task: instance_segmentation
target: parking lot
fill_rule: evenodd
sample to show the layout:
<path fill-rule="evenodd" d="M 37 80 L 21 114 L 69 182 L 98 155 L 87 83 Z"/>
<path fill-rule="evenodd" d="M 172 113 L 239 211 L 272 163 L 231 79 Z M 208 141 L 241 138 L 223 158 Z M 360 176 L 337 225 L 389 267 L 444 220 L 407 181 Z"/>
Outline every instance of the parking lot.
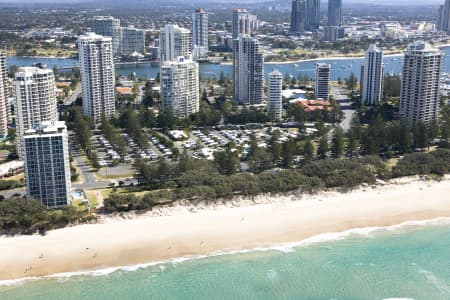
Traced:
<path fill-rule="evenodd" d="M 252 136 L 255 136 L 259 148 L 267 148 L 270 140 L 274 132 L 277 131 L 281 134 L 278 140 L 281 143 L 297 136 L 297 131 L 279 128 L 273 128 L 271 129 L 255 129 L 251 130 L 247 129 L 234 129 L 212 130 L 193 130 L 187 139 L 181 142 L 176 142 L 175 145 L 180 148 L 180 152 L 187 150 L 191 157 L 199 159 L 214 159 L 214 152 L 224 149 L 225 146 L 231 143 L 235 147 L 240 149 L 241 156 L 245 157 L 250 151 Z"/>
<path fill-rule="evenodd" d="M 286 142 L 288 139 L 297 137 L 298 129 L 290 129 L 275 127 L 271 128 L 253 129 L 244 129 L 240 128 L 207 130 L 203 129 L 192 130 L 191 132 L 176 131 L 165 134 L 160 132 L 150 131 L 145 133 L 148 139 L 148 143 L 145 149 L 138 146 L 136 142 L 126 133 L 121 133 L 121 137 L 123 138 L 126 145 L 125 152 L 121 154 L 116 145 L 112 145 L 103 135 L 95 135 L 92 139 L 92 144 L 96 150 L 101 168 L 99 173 L 103 176 L 112 176 L 132 173 L 132 165 L 136 159 L 140 159 L 157 162 L 162 158 L 172 161 L 177 160 L 178 156 L 174 152 L 182 153 L 187 152 L 191 158 L 213 160 L 215 152 L 223 149 L 229 144 L 238 149 L 241 157 L 245 158 L 250 151 L 252 138 L 255 137 L 258 148 L 267 148 L 274 132 L 278 132 L 278 143 Z"/>

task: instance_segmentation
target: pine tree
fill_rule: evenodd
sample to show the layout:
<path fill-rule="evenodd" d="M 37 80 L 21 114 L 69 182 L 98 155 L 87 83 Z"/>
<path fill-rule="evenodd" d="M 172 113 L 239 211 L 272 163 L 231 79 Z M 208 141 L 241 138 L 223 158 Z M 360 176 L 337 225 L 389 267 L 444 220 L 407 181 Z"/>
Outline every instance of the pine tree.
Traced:
<path fill-rule="evenodd" d="M 332 151 L 334 155 L 334 157 L 338 158 L 339 157 L 344 153 L 344 135 L 343 131 L 341 127 L 336 127 L 335 130 L 334 134 L 333 141 Z"/>
<path fill-rule="evenodd" d="M 314 148 L 312 143 L 310 139 L 308 137 L 305 142 L 303 151 L 304 157 L 306 162 L 310 161 L 313 158 L 314 154 Z"/>
<path fill-rule="evenodd" d="M 411 129 L 407 121 L 403 121 L 401 124 L 400 129 L 398 145 L 399 143 L 399 151 L 402 153 L 407 153 L 411 151 Z"/>
<path fill-rule="evenodd" d="M 426 148 L 428 145 L 428 132 L 426 124 L 421 121 L 420 121 L 415 125 L 414 130 L 414 142 L 416 147 L 422 149 Z"/>
<path fill-rule="evenodd" d="M 319 142 L 318 153 L 319 157 L 323 159 L 324 159 L 327 157 L 327 153 L 329 150 L 328 141 L 328 137 L 329 136 L 325 135 L 323 136 L 322 136 Z"/>

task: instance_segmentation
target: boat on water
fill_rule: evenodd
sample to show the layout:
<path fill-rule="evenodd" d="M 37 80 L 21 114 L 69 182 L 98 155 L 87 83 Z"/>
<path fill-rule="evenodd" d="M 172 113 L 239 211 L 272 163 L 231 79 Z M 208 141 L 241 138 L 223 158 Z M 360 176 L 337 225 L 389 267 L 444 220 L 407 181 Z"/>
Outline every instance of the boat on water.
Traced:
<path fill-rule="evenodd" d="M 223 58 L 209 58 L 208 60 L 207 58 L 207 63 L 212 64 L 221 64 L 223 62 Z"/>

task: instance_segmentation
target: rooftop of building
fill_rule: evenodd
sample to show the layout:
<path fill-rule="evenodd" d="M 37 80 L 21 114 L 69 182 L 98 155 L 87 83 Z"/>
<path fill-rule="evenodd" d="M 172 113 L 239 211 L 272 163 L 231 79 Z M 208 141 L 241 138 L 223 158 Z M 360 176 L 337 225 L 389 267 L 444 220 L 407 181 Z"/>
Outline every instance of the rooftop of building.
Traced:
<path fill-rule="evenodd" d="M 50 69 L 34 67 L 20 67 L 16 73 L 15 74 L 15 78 L 22 77 L 24 77 L 34 75 L 44 75 L 53 74 L 53 71 Z"/>
<path fill-rule="evenodd" d="M 122 95 L 129 95 L 133 94 L 132 88 L 130 87 L 116 87 L 117 94 L 118 93 Z"/>
<path fill-rule="evenodd" d="M 96 16 L 95 15 L 94 20 L 117 20 L 117 19 L 111 16 Z"/>
<path fill-rule="evenodd" d="M 162 31 L 168 29 L 176 29 L 182 32 L 188 33 L 192 32 L 190 30 L 183 27 L 181 27 L 176 24 L 168 23 L 170 24 L 167 24 L 159 30 Z"/>
<path fill-rule="evenodd" d="M 162 67 L 169 67 L 171 66 L 185 64 L 190 63 L 194 63 L 199 64 L 193 60 L 189 57 L 179 56 L 176 60 L 170 61 L 165 61 L 162 63 Z"/>
<path fill-rule="evenodd" d="M 321 110 L 333 111 L 334 110 L 333 106 L 330 101 L 320 100 L 309 100 L 305 99 L 303 100 L 299 100 L 295 102 L 296 104 L 302 108 L 303 108 L 304 112 L 309 112 Z"/>
<path fill-rule="evenodd" d="M 88 41 L 112 41 L 112 38 L 110 37 L 99 35 L 93 32 L 88 32 L 84 34 L 79 36 L 78 40 L 87 42 Z"/>
<path fill-rule="evenodd" d="M 318 63 L 315 65 L 319 68 L 331 68 L 331 65 L 326 63 Z"/>
<path fill-rule="evenodd" d="M 29 130 L 25 131 L 25 137 L 28 136 L 40 135 L 45 134 L 49 134 L 60 133 L 64 131 L 67 129 L 66 125 L 64 121 L 58 121 L 54 122 L 50 121 L 45 121 L 38 125 L 34 126 L 34 128 Z"/>
<path fill-rule="evenodd" d="M 408 52 L 430 52 L 439 53 L 442 51 L 437 48 L 434 47 L 430 44 L 426 42 L 422 41 L 417 41 L 408 45 L 408 49 L 407 47 Z"/>
<path fill-rule="evenodd" d="M 378 47 L 376 47 L 378 46 L 374 44 L 370 44 L 368 49 L 367 50 L 367 51 L 372 52 L 377 52 L 382 53 L 382 49 Z"/>

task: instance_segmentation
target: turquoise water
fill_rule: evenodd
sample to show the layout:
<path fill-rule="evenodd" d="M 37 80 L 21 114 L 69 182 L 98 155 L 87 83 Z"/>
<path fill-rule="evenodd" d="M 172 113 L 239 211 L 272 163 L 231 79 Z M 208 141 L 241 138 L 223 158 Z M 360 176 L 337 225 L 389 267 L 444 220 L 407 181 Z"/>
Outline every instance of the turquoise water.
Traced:
<path fill-rule="evenodd" d="M 360 73 L 361 65 L 364 59 L 358 58 L 351 58 L 347 59 L 329 59 L 321 61 L 322 62 L 331 64 L 331 74 L 332 80 L 347 78 L 352 72 L 358 77 Z M 285 75 L 291 75 L 297 78 L 300 75 L 306 75 L 312 78 L 315 76 L 315 64 L 318 62 L 313 60 L 296 63 L 278 64 L 265 64 L 265 75 L 267 76 L 272 70 L 277 69 Z M 12 56 L 8 58 L 8 65 L 28 66 L 38 62 L 45 64 L 50 68 L 54 66 L 65 67 L 73 67 L 78 65 L 78 59 L 39 58 L 29 57 L 20 57 Z M 144 76 L 148 78 L 156 77 L 159 72 L 159 67 L 156 65 L 143 64 L 139 65 L 116 65 L 116 72 L 120 75 L 127 76 L 135 72 L 138 77 Z M 222 71 L 225 75 L 231 77 L 232 73 L 232 65 L 200 64 L 200 76 L 204 78 L 214 76 L 218 79 Z M 404 59 L 400 56 L 388 56 L 384 58 L 385 68 L 385 74 L 400 74 Z M 450 72 L 450 60 L 446 59 L 444 70 L 446 72 Z M 446 56 L 450 55 L 450 47 L 443 48 Z"/>
<path fill-rule="evenodd" d="M 383 299 L 395 298 L 417 299 L 450 299 L 450 226 L 446 225 L 433 225 L 381 230 L 365 235 L 353 234 L 343 239 L 317 243 L 291 248 L 284 248 L 290 252 L 270 251 L 218 256 L 175 263 L 166 263 L 132 271 L 116 271 L 108 275 L 100 276 L 75 276 L 67 278 L 49 278 L 12 286 L 0 286 L 0 299 L 22 300 L 85 299 L 245 299 Z"/>

